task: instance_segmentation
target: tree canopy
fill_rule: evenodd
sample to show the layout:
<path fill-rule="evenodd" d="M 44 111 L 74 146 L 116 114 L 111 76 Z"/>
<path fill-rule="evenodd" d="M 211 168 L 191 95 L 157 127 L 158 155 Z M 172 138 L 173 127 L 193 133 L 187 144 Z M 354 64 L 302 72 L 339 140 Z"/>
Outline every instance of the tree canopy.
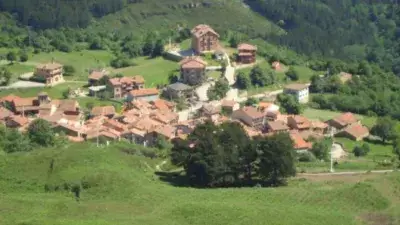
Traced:
<path fill-rule="evenodd" d="M 261 137 L 251 140 L 239 123 L 227 123 L 217 126 L 209 121 L 204 124 L 198 125 L 190 135 L 187 140 L 175 141 L 171 154 L 171 161 L 176 165 L 183 166 L 184 169 L 191 185 L 203 187 L 223 187 L 248 185 L 252 183 L 254 177 L 260 178 L 262 182 L 274 185 L 279 185 L 286 177 L 295 175 L 293 148 L 293 144 L 288 134 L 280 134 L 269 137 Z"/>

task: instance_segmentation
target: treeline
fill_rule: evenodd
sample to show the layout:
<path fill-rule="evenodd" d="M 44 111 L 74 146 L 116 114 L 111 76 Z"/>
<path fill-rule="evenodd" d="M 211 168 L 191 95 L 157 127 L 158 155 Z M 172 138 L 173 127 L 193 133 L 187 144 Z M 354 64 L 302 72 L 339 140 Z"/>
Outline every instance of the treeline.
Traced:
<path fill-rule="evenodd" d="M 275 43 L 292 47 L 297 51 L 311 56 L 338 57 L 343 59 L 352 61 L 365 59 L 379 65 L 387 71 L 393 71 L 396 75 L 400 76 L 400 57 L 398 53 L 400 50 L 399 40 L 400 36 L 400 29 L 397 24 L 400 24 L 400 8 L 398 4 L 381 1 L 368 1 L 340 0 L 336 1 L 316 0 L 301 1 L 287 0 L 247 0 L 252 9 L 260 13 L 286 30 L 288 34 L 284 36 L 266 37 L 269 40 Z"/>
<path fill-rule="evenodd" d="M 25 25 L 28 25 L 33 27 L 42 29 L 66 27 L 87 27 L 91 21 L 92 17 L 100 17 L 120 10 L 129 3 L 139 2 L 136 0 L 0 0 L 0 11 L 5 11 L 16 14 L 19 21 Z"/>
<path fill-rule="evenodd" d="M 67 138 L 63 135 L 56 136 L 51 127 L 50 123 L 44 120 L 40 119 L 36 119 L 29 125 L 26 132 L 20 132 L 19 130 L 11 128 L 7 128 L 3 125 L 0 124 L 0 150 L 8 153 L 21 152 L 25 152 L 30 151 L 38 147 L 65 146 L 67 142 Z"/>
<path fill-rule="evenodd" d="M 172 163 L 178 166 L 183 166 L 190 185 L 200 187 L 221 187 L 244 186 L 258 184 L 274 186 L 284 184 L 286 177 L 295 175 L 295 158 L 292 141 L 289 134 L 279 134 L 266 137 L 258 137 L 250 139 L 239 123 L 224 123 L 218 126 L 209 121 L 204 124 L 198 125 L 189 136 L 187 140 L 176 141 L 171 151 L 171 159 Z"/>
<path fill-rule="evenodd" d="M 397 94 L 400 89 L 400 79 L 391 72 L 383 71 L 379 66 L 363 61 L 357 64 L 340 64 L 330 63 L 326 64 L 327 71 L 333 71 L 324 76 L 317 75 L 311 78 L 310 92 L 316 93 L 312 99 L 312 106 L 318 108 L 343 111 L 349 111 L 354 113 L 365 114 L 371 116 L 390 116 L 396 119 L 400 119 L 400 96 Z M 352 79 L 344 83 L 337 74 L 338 71 L 348 71 L 353 73 Z"/>

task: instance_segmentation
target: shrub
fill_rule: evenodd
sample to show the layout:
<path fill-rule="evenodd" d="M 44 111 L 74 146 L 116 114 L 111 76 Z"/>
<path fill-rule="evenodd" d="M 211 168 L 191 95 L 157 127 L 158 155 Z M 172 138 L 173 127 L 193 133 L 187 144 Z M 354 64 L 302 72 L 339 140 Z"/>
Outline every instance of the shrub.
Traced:
<path fill-rule="evenodd" d="M 73 66 L 69 65 L 65 65 L 64 68 L 64 75 L 67 76 L 72 76 L 76 71 L 76 70 Z"/>
<path fill-rule="evenodd" d="M 27 53 L 25 52 L 21 52 L 19 58 L 20 62 L 24 62 L 28 61 L 29 57 Z"/>
<path fill-rule="evenodd" d="M 365 156 L 370 152 L 370 148 L 369 145 L 365 143 L 365 144 L 361 145 L 363 146 L 358 146 L 354 147 L 353 152 L 356 157 L 360 157 Z"/>
<path fill-rule="evenodd" d="M 299 163 L 300 162 L 313 162 L 317 159 L 316 158 L 311 152 L 306 152 L 304 153 L 300 153 L 298 156 Z"/>

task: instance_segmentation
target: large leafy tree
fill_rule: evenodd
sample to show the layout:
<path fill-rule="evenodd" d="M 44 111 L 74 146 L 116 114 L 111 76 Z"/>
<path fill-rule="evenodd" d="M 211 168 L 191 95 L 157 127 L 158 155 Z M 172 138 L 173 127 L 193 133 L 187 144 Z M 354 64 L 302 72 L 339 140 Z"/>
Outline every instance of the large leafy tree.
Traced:
<path fill-rule="evenodd" d="M 251 81 L 249 76 L 242 71 L 241 71 L 237 74 L 236 85 L 239 89 L 248 89 L 251 85 Z"/>
<path fill-rule="evenodd" d="M 0 85 L 8 85 L 10 81 L 12 74 L 7 68 L 3 67 L 1 68 L 0 69 Z"/>
<path fill-rule="evenodd" d="M 250 74 L 250 78 L 253 85 L 257 85 L 261 87 L 267 86 L 275 83 L 276 81 L 276 77 L 273 71 L 271 70 L 264 70 L 260 67 L 259 66 L 255 66 L 251 71 Z"/>
<path fill-rule="evenodd" d="M 392 118 L 386 117 L 382 117 L 378 118 L 376 123 L 372 128 L 370 133 L 381 138 L 383 142 L 386 142 L 387 140 L 391 140 L 395 138 L 396 134 L 396 129 L 395 131 L 396 126 L 396 122 L 391 119 Z"/>
<path fill-rule="evenodd" d="M 300 114 L 302 109 L 302 108 L 299 102 L 297 102 L 294 96 L 287 94 L 281 94 L 279 95 L 278 96 L 278 100 L 282 108 L 286 113 L 291 114 Z"/>
<path fill-rule="evenodd" d="M 51 128 L 51 124 L 48 122 L 42 119 L 36 119 L 29 125 L 28 130 L 28 134 L 29 138 L 32 142 L 41 146 L 45 146 L 45 147 L 49 146 L 53 146 L 55 143 L 55 137 L 54 133 Z"/>
<path fill-rule="evenodd" d="M 32 150 L 32 146 L 28 137 L 23 134 L 21 134 L 18 130 L 12 129 L 8 130 L 7 129 L 6 135 L 3 141 L 3 150 L 8 153 L 19 152 L 24 152 Z"/>
<path fill-rule="evenodd" d="M 258 153 L 259 151 L 259 157 L 258 168 L 259 166 L 258 174 L 264 179 L 271 182 L 272 185 L 278 185 L 282 183 L 283 178 L 294 176 L 296 172 L 294 161 L 295 156 L 294 155 L 293 143 L 288 133 L 281 133 L 268 137 L 260 137 L 256 139 L 256 144 L 255 146 Z"/>

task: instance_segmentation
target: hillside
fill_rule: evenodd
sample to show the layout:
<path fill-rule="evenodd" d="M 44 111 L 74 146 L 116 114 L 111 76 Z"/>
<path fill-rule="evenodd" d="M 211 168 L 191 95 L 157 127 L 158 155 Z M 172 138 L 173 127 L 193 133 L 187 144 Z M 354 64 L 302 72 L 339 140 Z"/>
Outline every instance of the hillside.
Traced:
<path fill-rule="evenodd" d="M 23 224 L 27 225 L 60 224 L 123 224 L 247 224 L 281 224 L 320 224 L 320 220 L 327 224 L 359 224 L 366 221 L 376 224 L 399 224 L 400 200 L 398 194 L 400 186 L 399 174 L 359 177 L 350 177 L 343 180 L 339 177 L 327 181 L 323 179 L 296 179 L 289 182 L 289 186 L 280 188 L 261 188 L 217 189 L 209 190 L 188 188 L 180 185 L 177 179 L 165 173 L 160 177 L 154 174 L 154 169 L 161 160 L 153 160 L 140 156 L 127 154 L 132 147 L 121 144 L 99 149 L 92 144 L 73 144 L 63 149 L 42 149 L 27 153 L 0 155 L 0 224 Z M 80 202 L 76 201 L 73 194 L 69 190 L 81 182 L 83 189 L 80 193 Z"/>

